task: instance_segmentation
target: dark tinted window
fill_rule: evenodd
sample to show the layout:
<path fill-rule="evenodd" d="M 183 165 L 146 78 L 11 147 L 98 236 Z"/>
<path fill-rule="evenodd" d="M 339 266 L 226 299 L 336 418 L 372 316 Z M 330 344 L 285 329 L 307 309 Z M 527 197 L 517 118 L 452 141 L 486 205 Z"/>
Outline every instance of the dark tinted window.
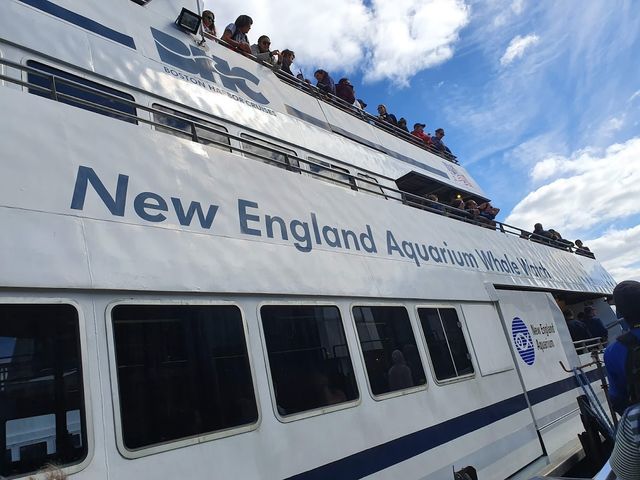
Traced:
<path fill-rule="evenodd" d="M 105 109 L 106 108 L 136 116 L 136 108 L 130 104 L 112 97 L 117 97 L 127 100 L 134 100 L 131 95 L 82 78 L 34 61 L 28 61 L 26 65 L 45 73 L 41 74 L 28 71 L 28 82 L 45 88 L 49 91 L 32 88 L 28 89 L 30 93 L 49 98 L 54 98 L 51 92 L 54 88 L 54 83 L 52 75 L 56 75 L 55 84 L 55 90 L 57 94 L 57 101 L 80 108 L 128 122 L 138 124 L 137 120 Z M 93 104 L 91 105 L 74 100 L 74 98 Z M 71 82 L 87 87 L 87 89 L 72 84 Z M 90 88 L 98 92 L 89 91 Z"/>
<path fill-rule="evenodd" d="M 247 158 L 256 159 L 269 164 L 276 165 L 280 164 L 284 167 L 291 165 L 298 167 L 299 163 L 295 155 L 294 151 L 275 144 L 270 143 L 255 137 L 242 133 L 241 138 L 251 141 L 252 143 L 246 142 L 242 142 L 242 147 Z M 251 155 L 256 154 L 261 156 Z M 268 159 L 274 160 L 269 161 Z"/>
<path fill-rule="evenodd" d="M 278 411 L 283 416 L 358 399 L 358 391 L 341 319 L 338 308 L 329 306 L 269 306 L 261 307 L 261 315 Z"/>
<path fill-rule="evenodd" d="M 0 453 L 0 476 L 12 476 L 35 471 L 49 463 L 60 465 L 78 463 L 87 456 L 87 445 L 78 319 L 77 311 L 71 305 L 22 305 L 0 304 Z"/>
<path fill-rule="evenodd" d="M 473 367 L 456 310 L 451 308 L 419 308 L 418 312 L 437 380 L 444 380 L 474 373 Z"/>
<path fill-rule="evenodd" d="M 164 128 L 157 125 L 156 130 L 191 140 L 193 140 L 193 124 L 196 123 L 195 128 L 196 133 L 199 143 L 216 147 L 227 151 L 231 150 L 219 144 L 224 144 L 229 145 L 230 141 L 228 136 L 224 134 L 228 131 L 221 126 L 157 104 L 153 104 L 152 107 L 160 112 L 153 112 L 153 117 L 154 121 L 172 128 Z"/>
<path fill-rule="evenodd" d="M 353 307 L 353 313 L 372 391 L 376 395 L 426 384 L 424 370 L 419 355 L 407 311 L 404 307 L 382 306 L 373 307 Z"/>
<path fill-rule="evenodd" d="M 155 305 L 121 305 L 114 308 L 112 314 L 123 438 L 125 446 L 131 450 L 159 443 L 218 431 L 256 422 L 258 415 L 240 311 L 236 306 Z"/>
<path fill-rule="evenodd" d="M 309 170 L 314 173 L 318 173 L 322 175 L 322 177 L 318 176 L 316 178 L 343 186 L 347 186 L 350 184 L 355 187 L 355 182 L 349 174 L 349 171 L 346 169 L 315 158 L 309 157 L 309 160 L 314 163 L 309 163 Z"/>

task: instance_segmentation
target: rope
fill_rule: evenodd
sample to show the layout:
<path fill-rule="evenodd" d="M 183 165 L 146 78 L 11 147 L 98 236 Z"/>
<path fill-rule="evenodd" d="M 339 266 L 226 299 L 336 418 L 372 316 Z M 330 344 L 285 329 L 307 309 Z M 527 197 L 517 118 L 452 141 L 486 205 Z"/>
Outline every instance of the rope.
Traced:
<path fill-rule="evenodd" d="M 585 373 L 581 367 L 575 367 L 573 370 L 575 377 L 579 385 L 590 402 L 586 407 L 591 415 L 595 418 L 603 429 L 603 431 L 607 433 L 612 440 L 615 438 L 615 430 L 613 424 L 607 415 L 604 409 Z"/>

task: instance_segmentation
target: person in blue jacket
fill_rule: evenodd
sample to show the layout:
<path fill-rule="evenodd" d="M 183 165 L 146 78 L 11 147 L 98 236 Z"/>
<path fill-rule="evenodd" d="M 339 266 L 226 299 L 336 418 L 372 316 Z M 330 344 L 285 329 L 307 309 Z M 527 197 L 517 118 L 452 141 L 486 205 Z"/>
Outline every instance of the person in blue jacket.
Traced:
<path fill-rule="evenodd" d="M 608 346 L 603 355 L 608 377 L 610 398 L 614 409 L 618 414 L 622 414 L 632 401 L 629 389 L 637 389 L 640 378 L 629 378 L 627 367 L 627 358 L 629 354 L 629 348 L 621 340 L 626 335 L 634 335 L 636 344 L 640 344 L 640 282 L 629 280 L 620 283 L 614 288 L 613 295 L 617 312 L 625 319 L 630 328 L 630 332 L 620 337 Z M 629 386 L 629 381 L 635 382 Z"/>

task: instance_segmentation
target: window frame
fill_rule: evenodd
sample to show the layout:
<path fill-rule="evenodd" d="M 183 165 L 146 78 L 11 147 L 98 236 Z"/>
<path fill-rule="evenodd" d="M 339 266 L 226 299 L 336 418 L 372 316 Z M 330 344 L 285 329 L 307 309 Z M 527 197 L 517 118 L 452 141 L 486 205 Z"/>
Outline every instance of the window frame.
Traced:
<path fill-rule="evenodd" d="M 344 166 L 336 164 L 324 159 L 318 157 L 321 156 L 311 153 L 307 155 L 307 161 L 306 168 L 312 178 L 323 181 L 330 184 L 345 188 L 349 188 L 353 190 L 358 190 L 354 177 L 350 170 Z M 332 176 L 333 174 L 342 175 L 348 178 L 343 180 Z M 319 165 L 322 170 L 318 171 L 313 171 L 314 165 Z M 318 176 L 320 175 L 324 175 L 324 177 Z M 339 183 L 342 181 L 346 183 Z"/>
<path fill-rule="evenodd" d="M 116 445 L 120 454 L 127 459 L 134 459 L 180 448 L 191 446 L 256 430 L 262 422 L 261 408 L 253 360 L 250 345 L 246 318 L 243 309 L 237 302 L 220 300 L 208 300 L 195 301 L 171 299 L 125 299 L 110 301 L 106 308 L 105 317 L 107 340 L 110 385 L 114 419 L 114 426 Z M 190 437 L 182 438 L 133 450 L 128 449 L 123 440 L 121 408 L 120 403 L 113 324 L 113 309 L 120 305 L 149 306 L 165 305 L 170 306 L 233 306 L 239 309 L 245 338 L 245 342 L 256 403 L 257 419 L 255 423 Z"/>
<path fill-rule="evenodd" d="M 127 123 L 137 127 L 141 125 L 140 118 L 141 113 L 135 96 L 128 91 L 110 85 L 99 78 L 93 79 L 87 78 L 86 74 L 69 69 L 68 67 L 59 65 L 44 58 L 34 57 L 25 57 L 21 63 L 26 69 L 21 70 L 21 81 L 25 83 L 22 87 L 28 94 L 48 99 L 67 106 Z M 39 90 L 40 94 L 31 91 L 29 78 L 32 74 L 42 79 L 48 76 L 57 76 L 63 78 L 73 88 L 75 83 L 91 90 L 95 90 L 112 97 L 122 98 L 123 103 L 127 105 L 132 104 L 133 113 L 117 110 L 122 114 L 121 118 L 101 108 L 114 108 L 100 105 L 88 107 L 81 102 L 88 102 L 83 98 L 66 94 L 67 96 L 78 100 L 75 105 L 67 102 L 72 100 L 65 101 L 45 95 Z M 56 73 L 47 72 L 32 64 L 37 64 L 60 73 L 78 79 L 67 78 Z M 33 74 L 30 70 L 40 71 L 40 74 Z M 85 84 L 90 82 L 96 86 Z M 97 94 L 99 98 L 107 99 Z M 111 92 L 117 92 L 120 96 Z M 87 90 L 78 89 L 83 92 Z M 112 90 L 110 92 L 104 90 Z"/>
<path fill-rule="evenodd" d="M 475 361 L 475 350 L 469 347 L 472 345 L 466 323 L 466 320 L 459 305 L 443 304 L 417 304 L 414 310 L 419 327 L 421 339 L 424 348 L 428 357 L 430 372 L 435 383 L 440 386 L 469 380 L 476 377 L 478 370 L 478 366 Z M 420 308 L 433 309 L 453 309 L 456 313 L 459 321 L 461 325 L 461 329 L 465 343 L 469 356 L 469 360 L 474 369 L 473 373 L 454 377 L 442 380 L 439 380 L 436 375 L 431 354 L 422 326 L 419 314 Z M 449 348 L 449 343 L 447 339 L 447 345 Z"/>
<path fill-rule="evenodd" d="M 84 416 L 86 433 L 87 451 L 86 456 L 78 463 L 60 467 L 63 472 L 68 475 L 78 473 L 87 468 L 92 461 L 95 453 L 95 442 L 93 421 L 92 406 L 89 372 L 88 345 L 86 323 L 87 322 L 80 304 L 78 301 L 67 297 L 56 297 L 52 298 L 31 296 L 21 297 L 0 297 L 0 303 L 4 304 L 21 305 L 31 305 L 60 304 L 70 306 L 76 310 L 78 321 L 78 337 L 80 352 L 79 358 L 81 363 L 84 401 Z M 31 472 L 18 477 L 31 477 L 37 474 L 37 472 Z"/>
<path fill-rule="evenodd" d="M 351 317 L 352 325 L 357 340 L 359 353 L 364 375 L 366 379 L 368 391 L 373 400 L 378 401 L 383 401 L 388 399 L 407 395 L 419 392 L 428 389 L 429 381 L 425 367 L 425 354 L 420 348 L 420 344 L 416 335 L 416 327 L 415 323 L 416 319 L 412 320 L 411 309 L 405 304 L 398 302 L 389 303 L 379 302 L 352 302 L 349 306 L 349 312 Z M 404 389 L 397 390 L 379 395 L 373 393 L 365 359 L 357 329 L 357 326 L 353 309 L 359 307 L 403 307 L 406 311 L 414 338 L 425 377 L 425 382 L 424 384 Z"/>
<path fill-rule="evenodd" d="M 353 349 L 350 348 L 348 335 L 345 326 L 345 319 L 343 311 L 337 303 L 310 300 L 310 301 L 297 300 L 293 301 L 284 299 L 280 301 L 274 300 L 258 302 L 256 313 L 259 326 L 261 346 L 264 359 L 266 376 L 268 381 L 272 410 L 278 421 L 282 423 L 288 423 L 308 418 L 331 413 L 338 411 L 356 407 L 361 404 L 362 400 L 361 386 L 358 380 L 358 373 L 354 363 Z M 301 306 L 324 307 L 335 307 L 339 312 L 348 351 L 354 374 L 354 378 L 358 392 L 358 396 L 356 399 L 333 405 L 327 406 L 283 416 L 278 412 L 273 379 L 271 375 L 271 367 L 267 347 L 261 312 L 262 306 Z"/>
<path fill-rule="evenodd" d="M 297 173 L 301 173 L 302 169 L 299 159 L 301 158 L 299 154 L 290 147 L 275 143 L 271 139 L 267 140 L 261 137 L 257 133 L 244 131 L 240 131 L 238 141 L 240 145 L 240 150 L 243 157 L 250 160 L 257 161 L 273 166 Z M 252 142 L 261 146 L 256 148 L 263 148 L 267 150 L 272 149 L 278 153 L 285 152 L 285 162 L 281 163 L 275 159 L 267 160 L 257 157 L 258 155 L 267 156 L 262 154 L 246 151 L 245 141 Z M 249 144 L 249 148 L 256 146 Z M 294 162 L 290 161 L 293 157 Z"/>
<path fill-rule="evenodd" d="M 380 196 L 387 200 L 389 197 L 385 192 L 383 187 L 378 178 L 377 178 L 370 174 L 357 171 L 355 178 L 356 184 L 359 190 L 367 194 L 379 197 Z M 364 190 L 363 189 L 374 190 L 374 188 L 378 188 L 380 191 L 379 193 L 375 193 Z M 370 183 L 374 183 L 378 186 L 376 187 Z"/>
<path fill-rule="evenodd" d="M 217 149 L 229 153 L 234 153 L 235 148 L 232 144 L 232 139 L 233 135 L 229 132 L 229 128 L 221 122 L 217 123 L 211 121 L 177 109 L 157 101 L 152 101 L 149 105 L 149 112 L 150 119 L 153 123 L 151 126 L 153 131 L 159 133 L 181 139 L 207 147 Z M 186 122 L 194 122 L 197 130 L 199 124 L 217 132 L 221 136 L 226 138 L 228 147 L 224 147 L 214 143 L 194 142 L 192 133 L 184 132 L 182 137 L 176 130 L 182 130 L 168 125 L 163 125 L 156 118 L 157 113 L 169 117 L 176 117 L 180 118 Z M 198 139 L 213 142 L 211 139 L 203 137 L 198 132 Z"/>

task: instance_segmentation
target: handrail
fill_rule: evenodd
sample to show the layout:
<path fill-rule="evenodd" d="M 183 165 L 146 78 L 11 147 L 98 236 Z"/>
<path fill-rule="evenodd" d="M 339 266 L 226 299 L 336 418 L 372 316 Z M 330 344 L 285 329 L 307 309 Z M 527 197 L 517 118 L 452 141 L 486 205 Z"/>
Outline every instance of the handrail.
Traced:
<path fill-rule="evenodd" d="M 457 157 L 445 151 L 441 151 L 425 143 L 416 137 L 394 125 L 381 120 L 377 117 L 344 101 L 335 95 L 322 91 L 319 88 L 296 77 L 283 72 L 270 63 L 260 60 L 256 56 L 242 52 L 237 52 L 252 61 L 272 70 L 275 75 L 282 81 L 291 85 L 317 99 L 330 104 L 353 116 L 390 134 L 438 156 L 455 164 L 459 164 Z M 220 38 L 216 38 L 215 42 L 229 49 L 236 51 L 235 48 Z"/>
<path fill-rule="evenodd" d="M 211 144 L 218 148 L 257 158 L 267 163 L 281 167 L 296 173 L 302 173 L 328 181 L 351 189 L 354 188 L 387 199 L 399 201 L 406 205 L 482 227 L 497 230 L 505 234 L 516 235 L 523 239 L 532 241 L 573 253 L 575 248 L 571 242 L 554 240 L 498 221 L 485 222 L 474 220 L 466 211 L 447 205 L 358 176 L 351 173 L 334 170 L 320 163 L 294 155 L 289 152 L 218 129 L 183 116 L 144 105 L 120 96 L 111 94 L 56 75 L 0 58 L 0 63 L 22 71 L 29 72 L 49 79 L 53 88 L 48 88 L 2 74 L 0 79 L 26 88 L 48 94 L 52 99 L 68 101 L 102 111 L 118 118 L 127 119 L 152 126 L 199 143 Z M 125 112 L 97 103 L 62 93 L 55 88 L 56 84 L 64 84 L 106 99 L 116 101 L 146 112 L 172 118 L 189 125 L 190 132 L 138 115 Z M 243 148 L 242 144 L 254 146 L 279 155 L 286 159 L 286 164 L 267 156 Z M 228 143 L 202 137 L 197 130 L 204 130 L 226 138 Z M 393 179 L 359 167 L 355 167 L 360 172 L 393 182 Z M 322 171 L 332 171 L 348 177 L 348 180 L 342 180 L 322 173 Z M 354 168 L 354 166 L 346 162 L 331 158 L 331 161 Z M 320 167 L 318 172 L 303 168 L 299 165 Z M 232 145 L 232 140 L 238 142 L 241 146 Z M 297 161 L 297 165 L 293 164 L 292 160 Z M 370 188 L 365 187 L 361 184 L 367 184 Z"/>

